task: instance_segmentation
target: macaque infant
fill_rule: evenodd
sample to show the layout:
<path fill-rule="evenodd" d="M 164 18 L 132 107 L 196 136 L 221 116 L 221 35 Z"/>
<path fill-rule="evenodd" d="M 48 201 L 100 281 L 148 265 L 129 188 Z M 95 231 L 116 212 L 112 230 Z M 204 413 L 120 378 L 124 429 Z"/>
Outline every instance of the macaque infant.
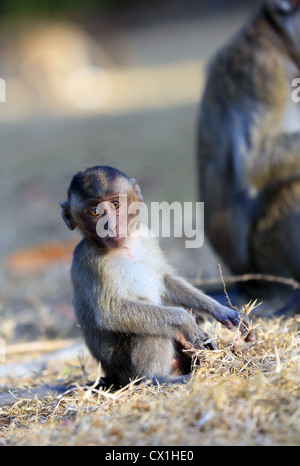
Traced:
<path fill-rule="evenodd" d="M 100 363 L 106 375 L 105 383 L 120 387 L 138 378 L 149 380 L 154 384 L 184 382 L 188 380 L 192 367 L 191 357 L 182 349 L 201 348 L 211 348 L 208 338 L 189 311 L 207 313 L 228 328 L 238 327 L 248 340 L 252 339 L 251 333 L 247 334 L 247 323 L 241 322 L 237 311 L 225 307 L 203 293 L 175 274 L 163 255 L 157 240 L 143 224 L 137 227 L 133 214 L 127 214 L 132 203 L 142 203 L 140 188 L 136 182 L 118 170 L 108 166 L 95 166 L 78 173 L 73 177 L 68 192 L 68 200 L 62 203 L 62 217 L 70 230 L 80 229 L 84 237 L 74 251 L 71 273 L 74 292 L 74 303 L 75 311 L 87 345 L 91 353 Z"/>

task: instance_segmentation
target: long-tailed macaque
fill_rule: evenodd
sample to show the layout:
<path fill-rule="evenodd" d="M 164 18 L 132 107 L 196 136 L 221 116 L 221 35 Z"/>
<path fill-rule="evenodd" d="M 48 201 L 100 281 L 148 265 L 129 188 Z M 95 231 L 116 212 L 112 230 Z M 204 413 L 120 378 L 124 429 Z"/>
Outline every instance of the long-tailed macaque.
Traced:
<path fill-rule="evenodd" d="M 163 256 L 156 239 L 150 236 L 147 227 L 134 228 L 133 215 L 128 213 L 130 204 L 142 201 L 140 189 L 136 182 L 118 170 L 105 166 L 96 166 L 76 174 L 72 179 L 68 192 L 68 200 L 62 203 L 62 217 L 70 230 L 74 230 L 77 226 L 85 236 L 74 251 L 71 274 L 74 291 L 74 304 L 76 315 L 87 345 L 93 356 L 99 361 L 106 375 L 106 383 L 122 386 L 139 377 L 149 379 L 154 383 L 183 382 L 187 379 L 186 375 L 191 371 L 191 360 L 187 361 L 181 350 L 196 347 L 204 348 L 209 346 L 207 337 L 188 310 L 204 311 L 229 328 L 240 325 L 242 332 L 247 333 L 247 325 L 241 322 L 236 311 L 223 306 L 175 275 Z M 120 199 L 124 200 L 125 194 L 126 204 L 125 231 L 121 229 L 121 222 L 124 228 L 124 216 L 121 212 Z M 99 224 L 104 228 L 100 232 Z M 252 338 L 250 331 L 248 341 Z"/>
<path fill-rule="evenodd" d="M 252 272 L 294 278 L 300 282 L 300 105 L 292 101 L 293 79 L 300 76 L 300 0 L 268 0 L 262 2 L 261 6 L 244 28 L 215 56 L 208 70 L 207 82 L 201 105 L 198 127 L 198 163 L 200 187 L 199 197 L 205 204 L 205 227 L 207 236 L 216 251 L 236 274 Z"/>

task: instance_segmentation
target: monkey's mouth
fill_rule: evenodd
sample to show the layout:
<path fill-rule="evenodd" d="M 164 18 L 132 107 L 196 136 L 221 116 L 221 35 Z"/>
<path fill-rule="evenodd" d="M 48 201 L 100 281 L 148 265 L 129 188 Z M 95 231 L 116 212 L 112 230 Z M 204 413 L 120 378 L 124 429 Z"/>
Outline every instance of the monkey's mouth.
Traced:
<path fill-rule="evenodd" d="M 106 242 L 113 247 L 117 247 L 121 245 L 126 241 L 127 237 L 125 236 L 117 236 L 113 237 L 109 237 L 105 239 Z"/>
<path fill-rule="evenodd" d="M 112 237 L 111 239 L 116 242 L 120 242 L 125 241 L 127 237 L 125 236 L 115 236 L 117 237 Z"/>

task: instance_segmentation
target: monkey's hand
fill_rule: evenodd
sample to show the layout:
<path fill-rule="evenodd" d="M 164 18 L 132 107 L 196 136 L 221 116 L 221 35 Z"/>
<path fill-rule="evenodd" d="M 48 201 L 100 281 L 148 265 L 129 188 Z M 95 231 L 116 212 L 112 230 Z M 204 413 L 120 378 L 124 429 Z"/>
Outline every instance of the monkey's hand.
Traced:
<path fill-rule="evenodd" d="M 180 344 L 183 348 L 187 350 L 192 349 L 209 349 L 214 350 L 215 346 L 211 342 L 208 335 L 202 330 L 196 322 L 196 316 L 191 314 L 187 314 L 188 318 L 186 325 L 186 330 L 182 329 L 182 333 L 179 333 L 177 339 Z"/>
<path fill-rule="evenodd" d="M 207 349 L 214 350 L 216 349 L 212 342 L 209 339 L 208 335 L 204 332 L 203 333 L 203 339 L 202 341 L 196 340 L 197 341 L 193 345 L 185 339 L 185 337 L 180 333 L 178 334 L 177 339 L 178 343 L 180 344 L 183 350 L 203 349 Z"/>
<path fill-rule="evenodd" d="M 182 349 L 187 350 L 191 350 L 193 349 L 193 345 L 187 341 L 183 334 L 179 333 L 177 336 L 177 339 L 176 339 L 180 345 L 181 345 Z"/>
<path fill-rule="evenodd" d="M 236 310 L 223 306 L 214 299 L 199 290 L 183 279 L 170 274 L 165 274 L 166 295 L 168 300 L 180 306 L 183 306 L 188 309 L 193 309 L 196 315 L 201 314 L 204 312 L 209 314 L 223 325 L 229 329 L 233 329 L 234 327 L 238 327 L 246 341 L 253 341 L 254 339 L 253 333 L 249 329 L 249 325 L 246 319 L 241 319 L 239 314 Z M 189 339 L 190 333 L 183 335 L 192 343 L 196 342 Z"/>
<path fill-rule="evenodd" d="M 217 308 L 216 308 L 212 314 L 214 318 L 229 329 L 233 329 L 233 327 L 238 327 L 240 331 L 246 342 L 250 342 L 255 340 L 254 333 L 250 329 L 249 323 L 247 319 L 241 319 L 239 313 L 235 309 L 231 309 L 227 307 L 221 305 Z"/>

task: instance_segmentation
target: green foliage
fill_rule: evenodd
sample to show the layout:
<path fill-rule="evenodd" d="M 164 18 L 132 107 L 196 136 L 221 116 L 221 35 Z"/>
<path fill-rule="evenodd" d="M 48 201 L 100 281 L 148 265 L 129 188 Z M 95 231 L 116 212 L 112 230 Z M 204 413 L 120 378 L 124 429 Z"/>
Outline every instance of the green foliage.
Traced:
<path fill-rule="evenodd" d="M 131 4 L 137 3 L 141 0 L 25 0 L 3 0 L 0 9 L 0 14 L 27 15 L 31 15 L 50 14 L 59 12 L 63 12 L 81 9 L 86 10 L 93 8 L 102 7 L 108 8 L 109 7 L 124 7 Z"/>

